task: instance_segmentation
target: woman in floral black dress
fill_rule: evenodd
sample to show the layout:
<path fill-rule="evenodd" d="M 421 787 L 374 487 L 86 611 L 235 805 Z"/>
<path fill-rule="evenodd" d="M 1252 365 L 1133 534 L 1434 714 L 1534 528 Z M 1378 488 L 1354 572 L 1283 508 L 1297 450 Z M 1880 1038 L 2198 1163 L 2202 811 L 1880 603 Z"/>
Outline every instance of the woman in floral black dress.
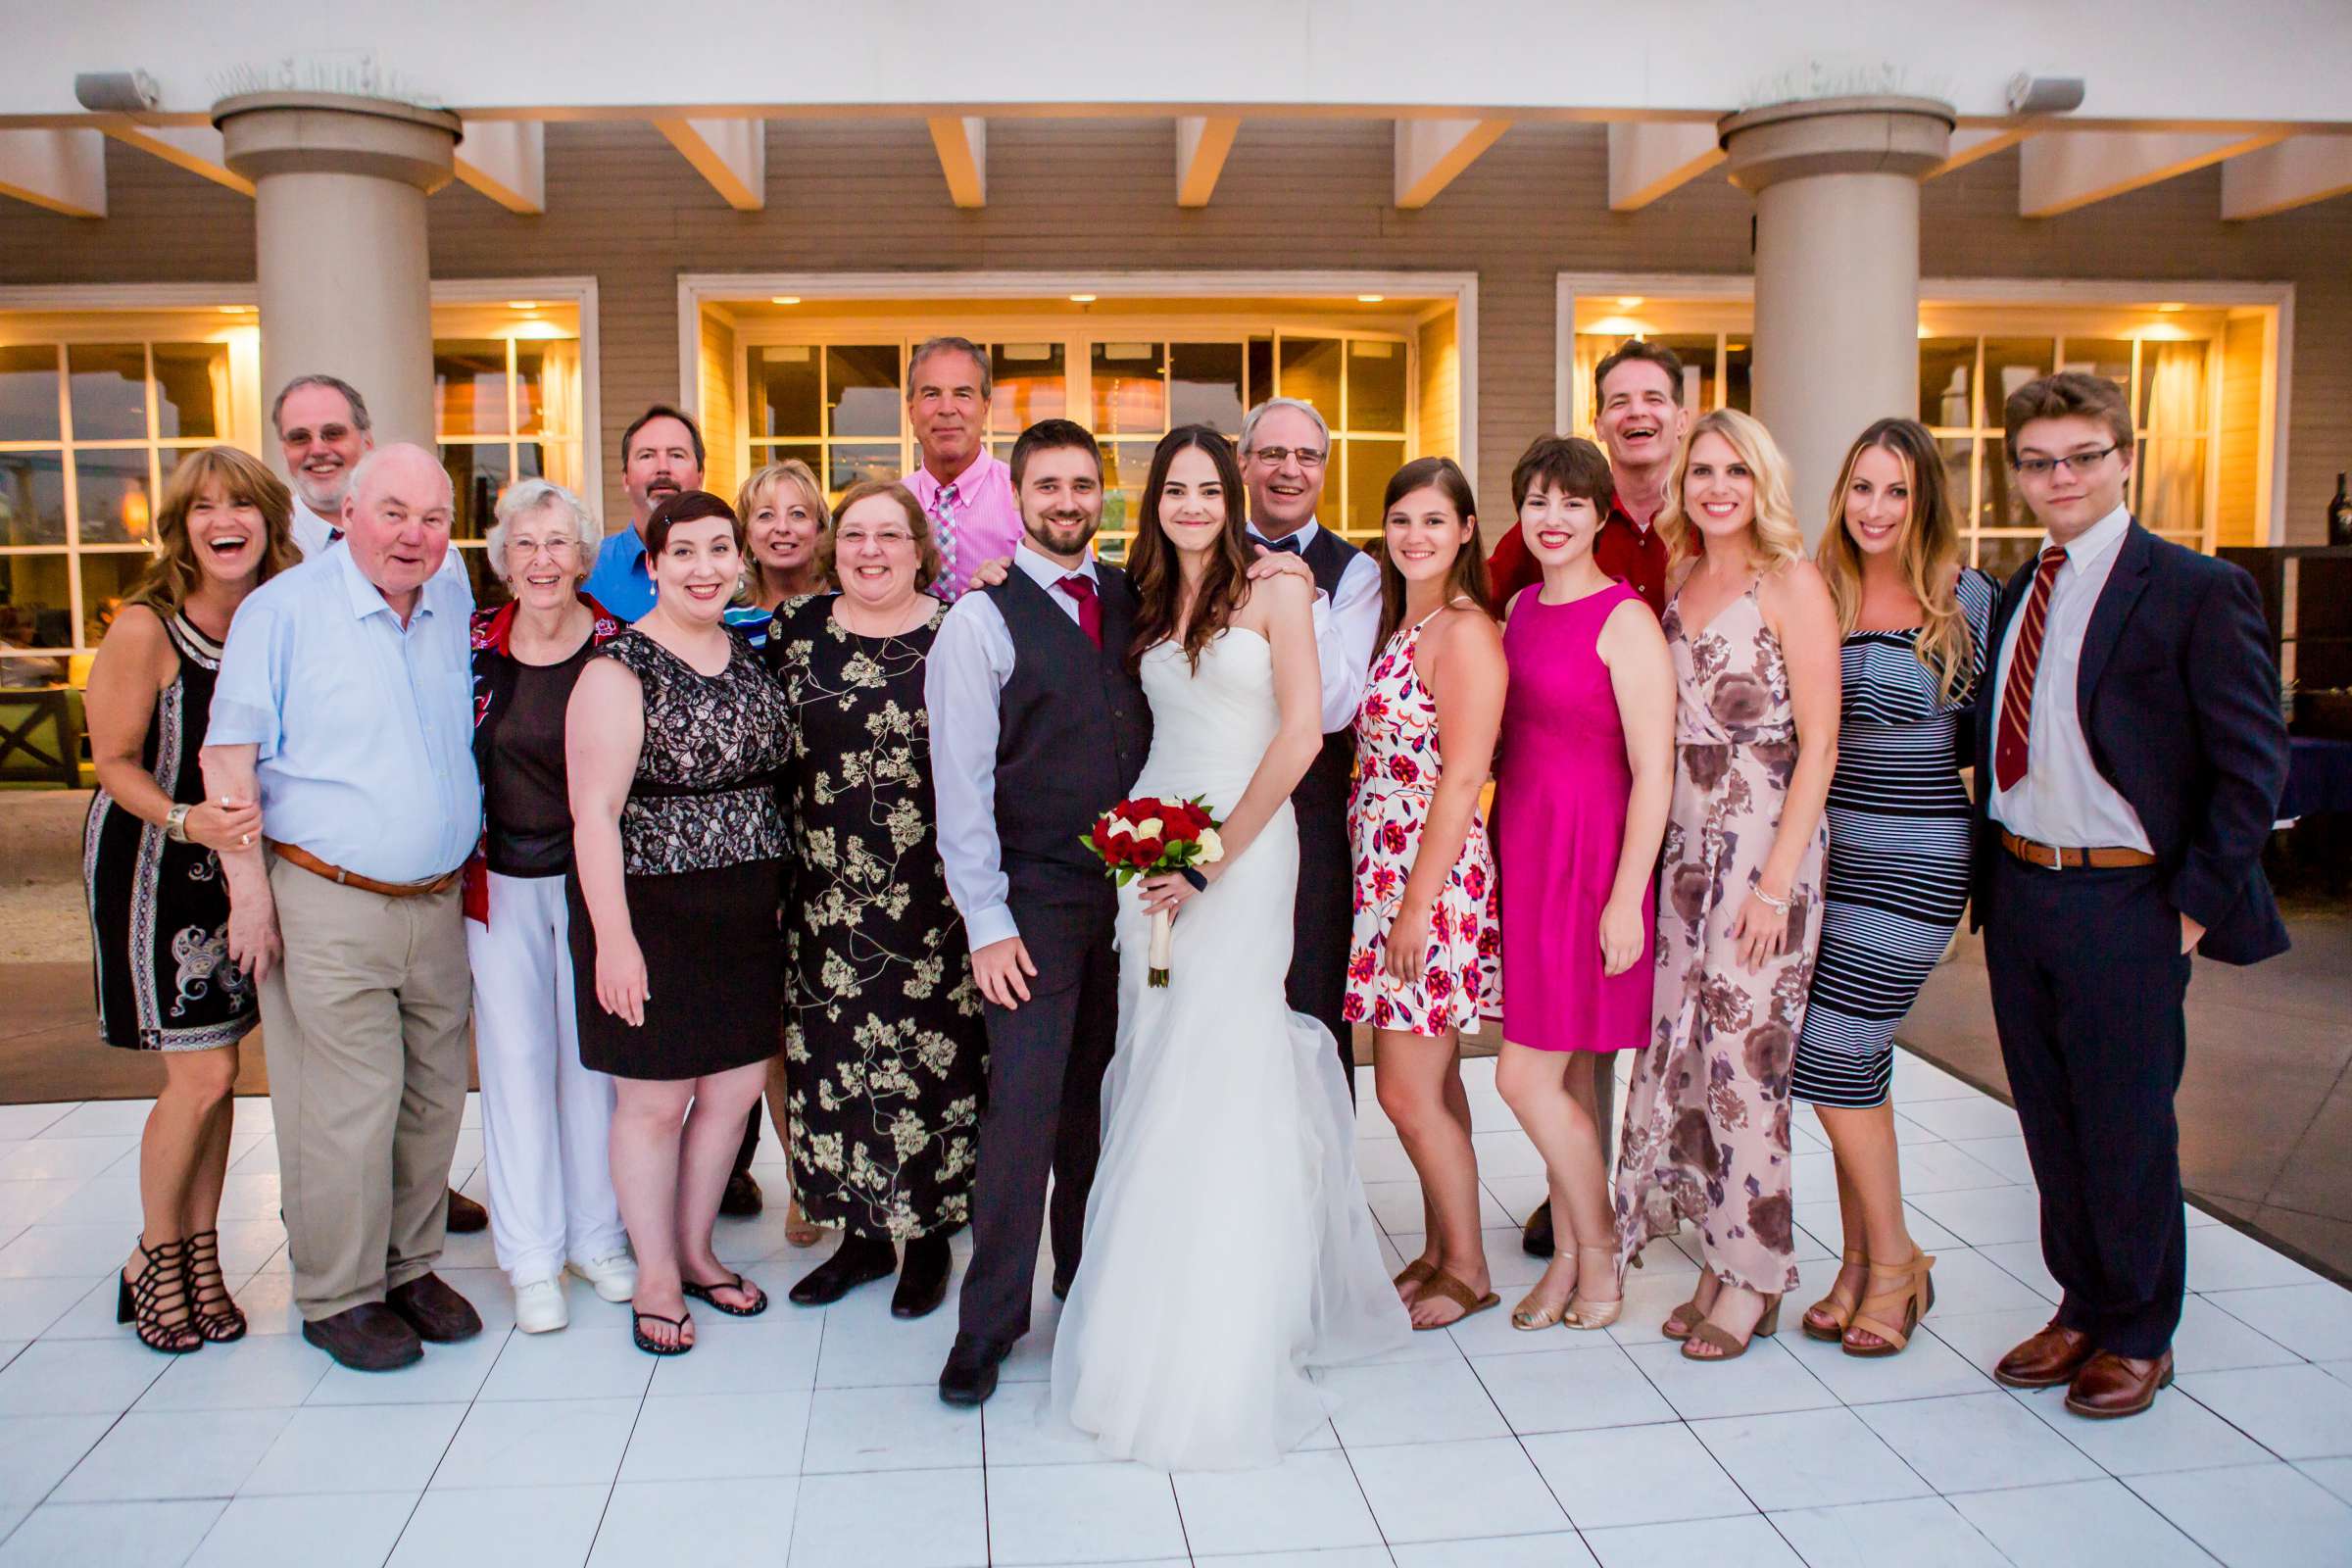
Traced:
<path fill-rule="evenodd" d="M 845 1231 L 837 1252 L 791 1290 L 795 1302 L 820 1305 L 899 1269 L 893 1313 L 918 1318 L 945 1298 L 951 1236 L 967 1222 L 986 1040 L 960 921 L 948 894 L 936 834 L 923 667 L 946 606 L 924 593 L 941 566 L 922 510 L 897 483 L 865 483 L 845 494 L 833 532 L 819 541 L 820 562 L 841 592 L 787 601 L 777 612 L 766 653 L 795 713 L 793 750 L 784 771 L 799 886 L 788 906 L 785 1071 L 794 1186 L 811 1220 Z M 906 1244 L 903 1268 L 893 1247 Z"/>

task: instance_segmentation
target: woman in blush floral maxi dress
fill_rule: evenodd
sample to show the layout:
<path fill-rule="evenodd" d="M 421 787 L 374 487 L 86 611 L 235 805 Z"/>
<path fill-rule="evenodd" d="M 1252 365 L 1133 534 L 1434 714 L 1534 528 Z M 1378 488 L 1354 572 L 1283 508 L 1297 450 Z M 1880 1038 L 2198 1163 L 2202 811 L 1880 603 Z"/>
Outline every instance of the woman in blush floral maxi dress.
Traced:
<path fill-rule="evenodd" d="M 1662 1325 L 1690 1360 L 1724 1360 L 1743 1353 L 1754 1332 L 1776 1332 L 1780 1295 L 1794 1284 L 1788 1084 L 1820 933 L 1827 790 L 1835 762 L 1838 701 L 1838 630 L 1834 607 L 1789 511 L 1785 465 L 1762 424 L 1736 411 L 1717 411 L 1695 424 L 1663 524 L 1678 557 L 1692 557 L 1662 620 L 1679 687 L 1675 782 L 1660 869 L 1654 1033 L 1636 1060 L 1622 1144 L 1616 1208 L 1625 1257 L 1690 1220 L 1697 1225 L 1703 1266 L 1697 1292 Z"/>

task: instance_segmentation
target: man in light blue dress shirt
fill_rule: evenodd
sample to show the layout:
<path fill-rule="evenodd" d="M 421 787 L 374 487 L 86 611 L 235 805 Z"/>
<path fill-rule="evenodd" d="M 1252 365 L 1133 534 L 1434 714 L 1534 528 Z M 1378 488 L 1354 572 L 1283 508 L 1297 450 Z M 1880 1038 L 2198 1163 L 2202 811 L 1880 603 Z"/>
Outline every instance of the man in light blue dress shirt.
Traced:
<path fill-rule="evenodd" d="M 464 573 L 443 572 L 454 505 L 447 473 L 429 452 L 404 443 L 370 452 L 357 466 L 343 512 L 344 544 L 279 575 L 244 602 L 226 643 L 202 758 L 210 794 L 261 801 L 265 842 L 221 857 L 231 895 L 230 956 L 257 974 L 295 1290 L 306 1338 L 351 1368 L 379 1371 L 417 1360 L 423 1341 L 450 1342 L 480 1332 L 474 1309 L 432 1272 L 443 1243 L 447 1179 L 466 1094 L 470 984 L 460 905 L 459 872 L 479 836 L 480 791 L 471 747 L 468 591 Z"/>

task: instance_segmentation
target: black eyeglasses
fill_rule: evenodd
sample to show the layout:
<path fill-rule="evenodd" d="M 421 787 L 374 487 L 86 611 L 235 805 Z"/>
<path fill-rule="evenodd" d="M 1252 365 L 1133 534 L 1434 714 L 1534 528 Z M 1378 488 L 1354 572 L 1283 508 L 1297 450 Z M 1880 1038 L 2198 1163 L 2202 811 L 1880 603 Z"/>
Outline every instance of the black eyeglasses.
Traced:
<path fill-rule="evenodd" d="M 2093 451 L 2080 452 L 2055 458 L 2025 458 L 2014 462 L 2013 468 L 2023 476 L 2037 479 L 2047 478 L 2056 470 L 2063 469 L 2072 474 L 2084 474 L 2121 449 L 2116 444 Z"/>

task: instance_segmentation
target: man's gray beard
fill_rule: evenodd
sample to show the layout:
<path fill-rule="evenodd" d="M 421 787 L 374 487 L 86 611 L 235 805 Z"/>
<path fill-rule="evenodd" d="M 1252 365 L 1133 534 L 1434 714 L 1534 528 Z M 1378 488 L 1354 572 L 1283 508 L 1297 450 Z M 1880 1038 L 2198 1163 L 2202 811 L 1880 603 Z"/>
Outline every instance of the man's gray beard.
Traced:
<path fill-rule="evenodd" d="M 294 487 L 297 495 L 309 510 L 331 524 L 339 525 L 340 516 L 349 487 L 347 479 L 330 500 L 322 502 L 315 498 L 309 489 L 298 482 Z"/>

